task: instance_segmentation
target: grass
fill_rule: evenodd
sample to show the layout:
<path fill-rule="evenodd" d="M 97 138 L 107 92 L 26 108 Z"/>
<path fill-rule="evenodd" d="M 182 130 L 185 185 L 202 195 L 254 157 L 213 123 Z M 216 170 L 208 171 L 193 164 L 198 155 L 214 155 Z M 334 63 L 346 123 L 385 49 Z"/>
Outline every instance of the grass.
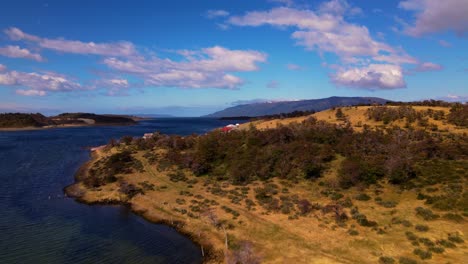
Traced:
<path fill-rule="evenodd" d="M 251 241 L 255 255 L 259 255 L 263 263 L 417 263 L 423 258 L 425 263 L 462 263 L 466 256 L 466 248 L 463 234 L 467 233 L 462 211 L 441 212 L 436 208 L 429 209 L 425 199 L 418 199 L 417 194 L 425 191 L 432 197 L 439 196 L 446 186 L 436 184 L 416 190 L 406 190 L 383 182 L 366 188 L 354 187 L 347 190 L 337 189 L 337 169 L 344 158 L 339 156 L 330 163 L 330 167 L 322 178 L 316 181 L 299 180 L 293 183 L 275 178 L 269 182 L 254 182 L 244 186 L 234 186 L 227 182 L 215 182 L 207 176 L 197 177 L 188 171 L 182 171 L 167 164 L 163 164 L 142 152 L 138 152 L 133 156 L 141 162 L 144 170 L 116 176 L 117 182 L 104 185 L 98 189 L 88 188 L 78 182 L 76 186 L 83 194 L 81 200 L 91 203 L 98 202 L 127 202 L 133 210 L 151 221 L 165 223 L 176 227 L 206 248 L 211 246 L 215 256 L 211 263 L 223 262 L 225 253 L 225 229 L 228 236 L 229 251 L 238 250 L 243 241 Z M 344 107 L 343 112 L 355 127 L 358 121 L 375 127 L 383 124 L 364 119 L 365 107 Z M 143 193 L 128 198 L 119 191 L 119 183 L 123 181 L 142 188 Z M 299 122 L 307 117 L 254 122 L 260 130 L 272 127 L 278 123 Z M 314 114 L 317 119 L 329 122 L 343 123 L 335 119 L 334 111 L 327 110 Z M 121 151 L 115 148 L 106 153 L 102 150 L 95 152 L 91 165 L 109 155 Z M 463 131 L 438 121 L 439 131 Z M 347 216 L 347 220 L 337 216 L 339 212 Z M 328 213 L 322 208 L 333 208 Z"/>

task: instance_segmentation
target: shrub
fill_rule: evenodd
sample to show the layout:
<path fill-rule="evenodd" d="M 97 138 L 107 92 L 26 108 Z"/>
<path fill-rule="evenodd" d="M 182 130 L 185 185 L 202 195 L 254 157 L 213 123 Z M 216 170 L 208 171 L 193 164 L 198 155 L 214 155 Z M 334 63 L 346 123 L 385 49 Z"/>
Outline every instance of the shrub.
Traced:
<path fill-rule="evenodd" d="M 348 231 L 348 234 L 352 236 L 356 236 L 360 234 L 359 233 L 357 230 L 351 229 Z"/>
<path fill-rule="evenodd" d="M 449 241 L 442 239 L 440 240 L 438 240 L 437 243 L 446 248 L 456 248 L 456 245 L 453 243 Z"/>
<path fill-rule="evenodd" d="M 395 260 L 393 258 L 384 256 L 381 256 L 379 259 L 379 263 L 382 264 L 394 264 L 395 262 Z"/>
<path fill-rule="evenodd" d="M 452 242 L 460 244 L 460 243 L 464 243 L 464 241 L 460 236 L 459 234 L 455 233 L 451 233 L 449 234 L 448 235 L 448 240 Z"/>
<path fill-rule="evenodd" d="M 426 251 L 419 248 L 418 248 L 413 251 L 414 254 L 419 256 L 420 258 L 424 260 L 425 259 L 431 259 L 432 257 L 432 253 L 430 251 Z"/>
<path fill-rule="evenodd" d="M 428 250 L 435 253 L 440 254 L 444 252 L 446 250 L 443 247 L 433 246 L 429 247 L 428 246 Z"/>
<path fill-rule="evenodd" d="M 409 231 L 408 231 L 406 232 L 405 233 L 405 234 L 408 240 L 409 240 L 413 241 L 418 239 L 418 236 L 417 236 L 413 233 Z"/>
<path fill-rule="evenodd" d="M 172 173 L 168 174 L 169 177 L 172 182 L 177 182 L 181 181 L 186 182 L 188 179 L 185 174 L 181 171 L 177 171 L 176 173 Z"/>
<path fill-rule="evenodd" d="M 419 225 L 419 224 L 415 226 L 415 229 L 418 231 L 423 232 L 427 232 L 429 229 L 430 228 L 426 225 Z"/>
<path fill-rule="evenodd" d="M 362 193 L 358 195 L 353 198 L 360 201 L 367 201 L 371 199 L 371 197 L 364 193 Z"/>
<path fill-rule="evenodd" d="M 414 210 L 416 210 L 416 215 L 428 221 L 438 219 L 440 216 L 436 214 L 435 214 L 429 209 L 427 209 L 422 207 L 418 207 Z"/>
<path fill-rule="evenodd" d="M 458 223 L 460 223 L 464 222 L 464 217 L 458 214 L 450 213 L 448 213 L 444 215 L 443 214 L 443 218 L 450 221 Z"/>
<path fill-rule="evenodd" d="M 406 257 L 400 257 L 399 259 L 399 263 L 402 264 L 417 264 L 417 261 L 413 259 Z"/>

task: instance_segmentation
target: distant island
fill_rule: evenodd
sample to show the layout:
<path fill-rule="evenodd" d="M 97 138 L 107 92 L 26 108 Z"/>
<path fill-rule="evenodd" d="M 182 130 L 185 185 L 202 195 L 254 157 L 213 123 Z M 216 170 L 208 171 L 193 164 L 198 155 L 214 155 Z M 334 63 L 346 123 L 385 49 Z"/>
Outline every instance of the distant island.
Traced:
<path fill-rule="evenodd" d="M 444 103 L 438 100 L 412 103 L 397 103 L 389 105 L 346 106 L 285 118 L 252 121 L 230 130 L 219 129 L 203 135 L 178 136 L 155 133 L 139 137 L 124 136 L 94 150 L 90 161 L 82 166 L 76 175 L 76 182 L 65 189 L 66 193 L 84 203 L 123 204 L 150 221 L 167 224 L 186 234 L 200 245 L 205 263 L 420 263 L 463 263 L 466 258 L 466 218 L 468 214 L 468 105 Z"/>
<path fill-rule="evenodd" d="M 143 118 L 139 117 L 122 115 L 101 115 L 89 113 L 65 113 L 55 116 L 47 117 L 39 113 L 2 113 L 0 116 L 0 129 L 5 130 L 43 129 L 46 128 L 65 127 L 88 126 L 111 125 L 132 125 Z"/>

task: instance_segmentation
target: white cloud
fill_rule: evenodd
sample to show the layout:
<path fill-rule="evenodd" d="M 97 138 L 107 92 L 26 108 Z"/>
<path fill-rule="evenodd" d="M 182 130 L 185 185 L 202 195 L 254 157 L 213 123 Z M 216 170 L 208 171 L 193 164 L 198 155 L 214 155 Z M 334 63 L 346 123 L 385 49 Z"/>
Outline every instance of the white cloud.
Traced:
<path fill-rule="evenodd" d="M 432 71 L 439 71 L 443 69 L 443 66 L 430 62 L 426 62 L 419 64 L 415 69 L 415 71 L 421 72 Z"/>
<path fill-rule="evenodd" d="M 27 49 L 16 46 L 9 45 L 4 47 L 0 47 L 0 55 L 12 58 L 24 58 L 39 61 L 43 61 L 43 57 L 39 54 L 33 53 Z"/>
<path fill-rule="evenodd" d="M 208 10 L 205 15 L 206 17 L 211 19 L 220 17 L 224 17 L 229 16 L 229 12 L 228 12 L 224 10 Z"/>
<path fill-rule="evenodd" d="M 29 41 L 37 43 L 39 47 L 46 49 L 54 50 L 60 52 L 79 54 L 89 54 L 105 56 L 130 56 L 138 54 L 133 44 L 125 41 L 109 43 L 103 43 L 85 42 L 73 40 L 59 39 L 53 39 L 43 38 L 25 33 L 19 29 L 12 27 L 4 31 L 12 40 L 20 41 L 21 40 Z"/>
<path fill-rule="evenodd" d="M 204 88 L 208 87 L 217 88 L 234 89 L 243 84 L 243 80 L 229 73 L 230 72 L 238 72 L 255 71 L 259 69 L 257 64 L 266 61 L 267 55 L 258 51 L 246 50 L 232 50 L 218 46 L 193 51 L 184 50 L 177 52 L 186 58 L 182 61 L 176 61 L 154 57 L 148 59 L 141 57 L 130 58 L 123 60 L 116 58 L 107 58 L 102 62 L 109 67 L 123 73 L 135 75 L 143 79 L 146 85 L 159 86 L 165 86 L 185 88 Z"/>
<path fill-rule="evenodd" d="M 348 14 L 352 16 L 355 15 L 359 15 L 363 13 L 362 9 L 355 7 L 351 6 L 346 0 L 333 0 L 329 1 L 326 1 L 320 4 L 319 8 L 319 12 L 324 13 L 328 13 L 338 15 L 343 15 Z"/>
<path fill-rule="evenodd" d="M 293 28 L 292 37 L 298 45 L 302 46 L 307 50 L 312 50 L 321 54 L 328 53 L 336 55 L 346 67 L 340 69 L 332 78 L 333 82 L 340 85 L 349 86 L 368 89 L 387 89 L 402 88 L 406 86 L 401 65 L 406 64 L 420 64 L 419 60 L 409 55 L 401 48 L 395 48 L 372 37 L 367 27 L 347 22 L 344 16 L 359 13 L 356 8 L 353 12 L 353 7 L 344 0 L 331 0 L 320 5 L 317 10 L 299 9 L 284 7 L 280 7 L 265 11 L 254 11 L 248 12 L 241 16 L 233 16 L 228 19 L 229 24 L 240 26 L 259 26 L 268 25 L 281 28 Z"/>
<path fill-rule="evenodd" d="M 42 90 L 32 90 L 34 89 L 28 90 L 24 90 L 20 89 L 15 91 L 17 93 L 15 94 L 26 96 L 45 96 L 46 94 L 46 92 Z"/>
<path fill-rule="evenodd" d="M 410 35 L 415 36 L 420 36 L 438 32 L 453 31 L 459 35 L 464 35 L 468 30 L 468 0 L 408 0 L 399 2 L 399 7 L 403 9 L 416 12 L 414 25 L 406 27 L 405 32 Z"/>
<path fill-rule="evenodd" d="M 1 64 L 0 65 L 0 72 L 1 72 L 6 70 L 6 66 L 5 66 Z"/>
<path fill-rule="evenodd" d="M 231 73 L 240 72 L 255 71 L 259 69 L 258 64 L 266 61 L 267 55 L 261 52 L 252 50 L 232 50 L 219 46 L 210 47 L 197 50 L 181 50 L 176 52 L 184 58 L 179 61 L 166 58 L 160 58 L 150 52 L 142 53 L 136 51 L 134 44 L 129 42 L 97 43 L 91 42 L 87 43 L 75 40 L 53 39 L 43 38 L 25 33 L 17 28 L 9 28 L 4 32 L 13 40 L 21 40 L 36 43 L 41 48 L 49 49 L 61 52 L 80 54 L 91 54 L 103 56 L 102 63 L 119 73 L 124 73 L 140 79 L 141 83 L 136 84 L 137 88 L 143 85 L 159 87 L 160 86 L 186 88 L 213 88 L 236 89 L 245 82 Z M 93 81 L 91 87 L 107 87 L 111 93 L 123 88 L 123 83 L 113 83 L 106 79 Z M 217 10 L 216 15 L 229 15 Z M 127 83 L 124 85 L 129 87 L 133 85 Z"/>
<path fill-rule="evenodd" d="M 71 80 L 66 76 L 51 72 L 43 73 L 42 74 L 34 72 L 30 73 L 14 71 L 8 71 L 0 74 L 0 85 L 9 86 L 15 86 L 26 87 L 29 89 L 21 89 L 16 91 L 17 94 L 30 96 L 32 95 L 39 96 L 43 96 L 50 92 L 61 92 L 83 90 L 87 88 L 78 83 Z"/>
<path fill-rule="evenodd" d="M 394 89 L 407 87 L 403 77 L 403 72 L 400 66 L 388 64 L 371 64 L 365 67 L 341 70 L 332 76 L 332 80 L 335 84 L 340 85 L 359 88 L 363 88 L 371 90 L 382 89 Z"/>

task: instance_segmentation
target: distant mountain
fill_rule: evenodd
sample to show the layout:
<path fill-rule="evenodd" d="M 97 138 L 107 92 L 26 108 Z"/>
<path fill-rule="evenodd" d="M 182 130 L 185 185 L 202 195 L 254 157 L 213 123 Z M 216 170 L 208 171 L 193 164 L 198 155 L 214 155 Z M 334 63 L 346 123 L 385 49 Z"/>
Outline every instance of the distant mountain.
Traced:
<path fill-rule="evenodd" d="M 293 101 L 272 102 L 256 103 L 233 106 L 206 116 L 207 117 L 216 117 L 214 118 L 226 117 L 247 116 L 251 117 L 271 115 L 286 113 L 290 113 L 296 111 L 319 111 L 339 106 L 350 106 L 366 104 L 384 104 L 390 100 L 374 97 L 338 97 L 334 96 L 329 98 Z"/>

